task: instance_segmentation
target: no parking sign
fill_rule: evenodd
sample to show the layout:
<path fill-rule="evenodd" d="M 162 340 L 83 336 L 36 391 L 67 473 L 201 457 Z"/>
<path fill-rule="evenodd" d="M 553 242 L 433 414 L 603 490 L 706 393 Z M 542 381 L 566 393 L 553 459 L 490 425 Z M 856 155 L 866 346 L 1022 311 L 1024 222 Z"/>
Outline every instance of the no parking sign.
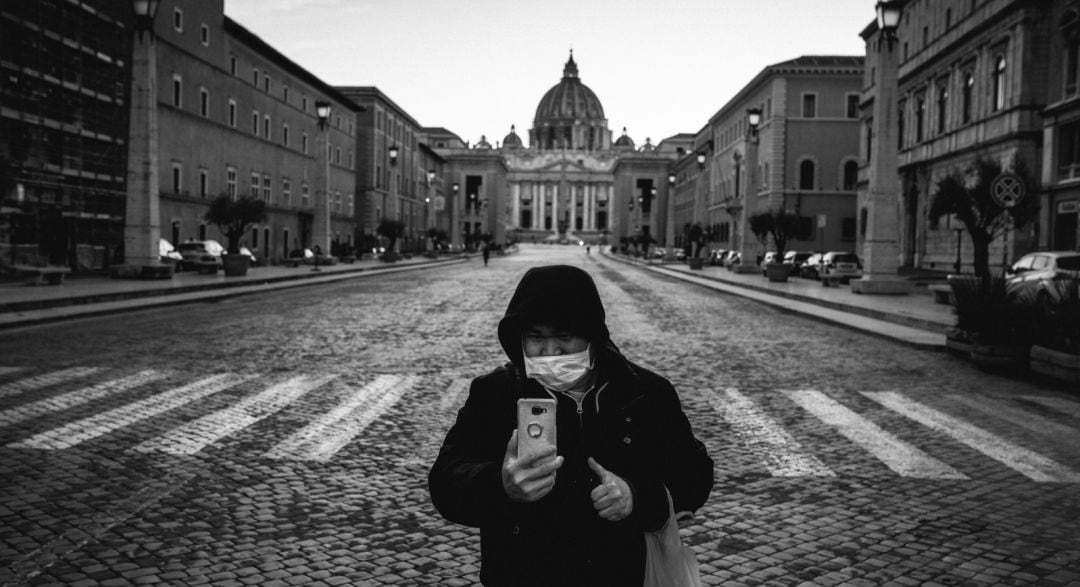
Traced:
<path fill-rule="evenodd" d="M 1026 195 L 1026 187 L 1023 181 L 1017 174 L 1010 172 L 1003 172 L 996 177 L 992 182 L 990 186 L 990 194 L 995 203 L 1004 208 L 1010 208 L 1014 207 L 1022 201 Z"/>

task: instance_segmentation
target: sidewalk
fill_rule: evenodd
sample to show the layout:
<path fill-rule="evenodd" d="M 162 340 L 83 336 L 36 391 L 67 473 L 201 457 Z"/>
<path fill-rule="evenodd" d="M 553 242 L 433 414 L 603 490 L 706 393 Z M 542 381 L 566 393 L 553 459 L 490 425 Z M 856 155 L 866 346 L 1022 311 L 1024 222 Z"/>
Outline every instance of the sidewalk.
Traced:
<path fill-rule="evenodd" d="M 931 292 L 924 287 L 915 287 L 915 293 L 898 296 L 856 294 L 851 291 L 849 286 L 825 287 L 817 281 L 793 277 L 783 283 L 771 283 L 759 273 L 741 274 L 732 272 L 723 267 L 707 265 L 700 270 L 690 270 L 686 263 L 671 263 L 651 262 L 603 252 L 607 258 L 640 266 L 645 269 L 727 293 L 749 298 L 813 318 L 877 336 L 885 337 L 918 348 L 933 350 L 945 350 L 945 331 L 956 323 L 952 306 L 936 303 Z"/>
<path fill-rule="evenodd" d="M 423 267 L 464 262 L 468 257 L 453 255 L 431 259 L 420 256 L 391 263 L 370 259 L 321 267 L 315 272 L 310 264 L 294 267 L 276 266 L 254 267 L 244 277 L 225 277 L 221 271 L 214 275 L 181 272 L 166 280 L 111 279 L 105 276 L 71 276 L 61 285 L 29 285 L 21 280 L 0 282 L 0 330 L 74 318 L 116 313 L 136 309 L 164 306 L 242 295 L 278 289 L 338 281 L 372 275 L 419 269 Z"/>

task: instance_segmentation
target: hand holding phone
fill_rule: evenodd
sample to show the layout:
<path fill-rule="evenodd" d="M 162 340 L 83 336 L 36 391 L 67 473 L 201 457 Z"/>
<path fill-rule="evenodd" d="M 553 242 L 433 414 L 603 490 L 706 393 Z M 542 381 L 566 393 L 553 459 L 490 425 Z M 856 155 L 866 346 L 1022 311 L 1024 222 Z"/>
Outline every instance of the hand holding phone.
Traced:
<path fill-rule="evenodd" d="M 552 399 L 533 399 L 523 398 L 518 400 L 517 408 L 518 440 L 518 457 L 528 454 L 537 452 L 546 446 L 556 446 L 556 401 Z"/>
<path fill-rule="evenodd" d="M 550 399 L 532 400 L 523 399 L 518 401 L 518 425 L 512 433 L 507 446 L 501 472 L 504 491 L 514 501 L 525 503 L 535 502 L 548 494 L 554 487 L 557 469 L 563 464 L 563 457 L 556 455 L 555 418 L 555 401 Z"/>

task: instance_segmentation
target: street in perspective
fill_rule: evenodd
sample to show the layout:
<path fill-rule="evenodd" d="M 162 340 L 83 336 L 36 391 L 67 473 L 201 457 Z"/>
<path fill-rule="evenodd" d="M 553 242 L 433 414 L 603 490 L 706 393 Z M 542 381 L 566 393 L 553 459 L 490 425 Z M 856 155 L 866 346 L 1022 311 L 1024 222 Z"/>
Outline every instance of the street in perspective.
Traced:
<path fill-rule="evenodd" d="M 465 261 L 260 293 L 26 326 L 0 334 L 0 583 L 7 585 L 477 585 L 480 544 L 476 530 L 445 522 L 431 506 L 426 474 L 473 378 L 506 363 L 494 330 L 521 275 L 532 266 L 570 263 L 592 274 L 608 312 L 607 322 L 626 357 L 671 378 L 693 429 L 715 461 L 715 486 L 682 534 L 699 561 L 704 585 L 1077 585 L 1080 579 L 1080 398 L 1060 382 L 985 372 L 945 351 L 921 349 L 654 272 L 603 247 L 525 244 L 484 264 L 477 254 Z"/>

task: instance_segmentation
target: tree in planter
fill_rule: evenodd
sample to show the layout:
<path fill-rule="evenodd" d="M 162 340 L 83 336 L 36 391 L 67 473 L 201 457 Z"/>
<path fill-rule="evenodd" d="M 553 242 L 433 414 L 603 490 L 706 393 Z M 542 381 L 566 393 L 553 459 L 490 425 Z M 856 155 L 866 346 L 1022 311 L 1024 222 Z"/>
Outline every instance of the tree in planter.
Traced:
<path fill-rule="evenodd" d="M 1011 170 L 1020 177 L 1026 188 L 1027 196 L 1012 208 L 1005 208 L 996 203 L 991 194 L 991 184 L 1003 171 L 1001 164 L 994 160 L 979 156 L 967 171 L 974 177 L 969 186 L 963 174 L 954 172 L 938 180 L 928 215 L 933 222 L 948 214 L 953 214 L 965 225 L 973 246 L 973 265 L 975 274 L 981 277 L 990 277 L 989 250 L 990 243 L 1007 231 L 1010 225 L 1017 229 L 1021 228 L 1038 213 L 1037 184 L 1019 157 L 1014 157 Z"/>
<path fill-rule="evenodd" d="M 240 254 L 241 240 L 252 226 L 264 221 L 267 217 L 266 204 L 263 200 L 249 196 L 240 196 L 234 200 L 226 194 L 222 194 L 213 199 L 203 218 L 209 223 L 216 225 L 225 237 L 227 242 L 227 253 L 232 254 Z"/>
<path fill-rule="evenodd" d="M 442 243 L 448 240 L 448 236 L 446 231 L 432 227 L 426 230 L 427 237 L 432 240 L 432 246 L 434 250 L 439 250 Z"/>
<path fill-rule="evenodd" d="M 403 221 L 383 218 L 376 228 L 376 234 L 388 240 L 388 246 L 384 257 L 392 259 L 396 257 L 395 251 L 395 247 L 397 240 L 403 237 L 405 232 L 405 227 Z"/>
<path fill-rule="evenodd" d="M 782 261 L 785 253 L 788 241 L 799 234 L 800 226 L 800 217 L 789 213 L 782 209 L 758 213 L 751 216 L 748 220 L 750 230 L 766 247 L 770 235 L 775 245 L 777 262 Z"/>
<path fill-rule="evenodd" d="M 684 233 L 688 249 L 686 252 L 688 257 L 693 258 L 697 258 L 704 247 L 705 243 L 705 231 L 700 223 L 693 223 L 684 226 Z"/>

